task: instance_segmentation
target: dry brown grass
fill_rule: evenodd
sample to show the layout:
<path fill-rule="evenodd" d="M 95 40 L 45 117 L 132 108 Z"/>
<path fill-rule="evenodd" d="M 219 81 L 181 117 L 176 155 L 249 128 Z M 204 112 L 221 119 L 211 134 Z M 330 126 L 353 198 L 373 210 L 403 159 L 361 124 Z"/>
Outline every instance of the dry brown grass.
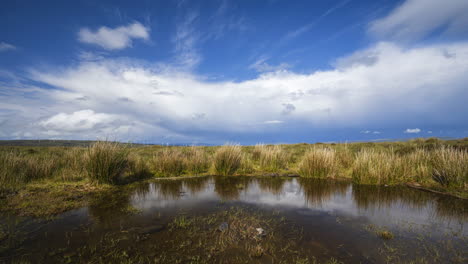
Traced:
<path fill-rule="evenodd" d="M 153 156 L 152 163 L 156 173 L 158 177 L 177 176 L 182 175 L 186 167 L 185 156 L 183 152 L 178 148 L 168 147 L 157 153 Z"/>
<path fill-rule="evenodd" d="M 185 160 L 187 167 L 188 172 L 195 175 L 199 175 L 208 171 L 209 165 L 211 163 L 209 163 L 207 155 L 203 149 L 195 147 L 190 147 Z"/>
<path fill-rule="evenodd" d="M 106 183 L 115 184 L 123 175 L 128 167 L 128 150 L 119 143 L 103 141 L 98 141 L 88 148 L 85 157 L 85 164 L 87 175 L 91 181 L 99 183 Z"/>
<path fill-rule="evenodd" d="M 302 159 L 299 165 L 299 172 L 302 177 L 306 177 L 323 178 L 332 177 L 336 176 L 337 172 L 338 166 L 336 158 L 336 153 L 334 149 L 324 148 L 313 148 L 307 152 Z"/>
<path fill-rule="evenodd" d="M 241 167 L 242 159 L 242 153 L 240 145 L 226 145 L 219 148 L 216 152 L 214 158 L 214 167 L 215 173 L 224 176 L 228 175 L 232 175 Z"/>
<path fill-rule="evenodd" d="M 260 155 L 259 161 L 261 170 L 269 172 L 277 172 L 287 168 L 288 162 L 288 157 L 287 153 L 283 150 L 281 146 L 277 145 L 273 146 L 268 146 L 260 145 L 259 149 Z"/>
<path fill-rule="evenodd" d="M 352 174 L 353 181 L 357 183 L 370 184 L 391 184 L 399 182 L 398 179 L 403 177 L 408 174 L 407 168 L 403 158 L 402 158 L 391 151 L 377 151 L 373 149 L 364 149 L 357 154 L 354 164 Z"/>

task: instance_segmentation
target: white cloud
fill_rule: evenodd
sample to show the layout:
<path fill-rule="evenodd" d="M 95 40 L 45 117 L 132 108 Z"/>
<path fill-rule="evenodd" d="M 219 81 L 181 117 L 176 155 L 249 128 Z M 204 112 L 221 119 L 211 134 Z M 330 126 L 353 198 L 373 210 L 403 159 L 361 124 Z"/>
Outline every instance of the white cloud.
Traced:
<path fill-rule="evenodd" d="M 90 44 L 94 44 L 108 50 L 117 50 L 126 48 L 132 46 L 132 39 L 138 39 L 149 40 L 149 33 L 150 29 L 144 26 L 138 22 L 135 22 L 126 26 L 122 26 L 115 28 L 111 28 L 104 26 L 101 27 L 95 31 L 85 28 L 80 29 L 78 36 L 79 41 Z"/>
<path fill-rule="evenodd" d="M 283 121 L 277 120 L 269 120 L 267 121 L 262 122 L 265 124 L 279 124 L 283 123 Z"/>
<path fill-rule="evenodd" d="M 468 96 L 466 85 L 468 81 L 468 42 L 405 49 L 390 43 L 382 43 L 341 60 L 346 62 L 331 70 L 302 73 L 283 71 L 264 73 L 254 79 L 239 82 L 229 81 L 208 81 L 205 77 L 177 71 L 170 67 L 141 65 L 134 61 L 101 59 L 96 61 L 83 61 L 79 64 L 62 70 L 53 69 L 33 71 L 30 78 L 38 83 L 44 83 L 46 87 L 14 88 L 5 87 L 6 94 L 0 94 L 0 133 L 9 137 L 29 132 L 41 136 L 48 131 L 72 137 L 103 135 L 109 131 L 119 131 L 122 139 L 133 138 L 147 139 L 151 138 L 192 139 L 208 143 L 211 137 L 204 138 L 199 134 L 212 132 L 251 133 L 266 131 L 266 124 L 288 123 L 291 131 L 307 126 L 315 129 L 339 127 L 368 127 L 397 126 L 416 122 L 423 116 L 430 117 L 426 124 L 453 124 L 468 123 L 468 114 L 465 101 Z M 360 58 L 373 56 L 372 64 Z M 447 58 L 446 51 L 454 55 Z"/>
<path fill-rule="evenodd" d="M 291 65 L 287 63 L 282 63 L 278 65 L 272 65 L 267 63 L 268 57 L 262 57 L 250 65 L 248 66 L 250 67 L 247 68 L 256 70 L 256 71 L 261 73 L 268 72 L 274 72 L 284 70 L 288 70 L 286 69 L 291 68 Z"/>
<path fill-rule="evenodd" d="M 198 12 L 193 11 L 186 14 L 181 21 L 178 22 L 176 26 L 176 30 L 172 40 L 174 44 L 174 52 L 176 56 L 176 65 L 183 68 L 190 69 L 197 65 L 201 62 L 202 58 L 197 49 L 196 46 L 199 41 L 200 37 L 200 33 L 195 30 L 194 24 L 198 18 L 199 14 Z"/>
<path fill-rule="evenodd" d="M 380 37 L 407 41 L 416 40 L 427 36 L 435 31 L 439 31 L 447 35 L 455 36 L 468 33 L 468 1 L 464 0 L 407 0 L 393 10 L 385 17 L 377 20 L 371 23 L 369 29 L 370 33 Z"/>
<path fill-rule="evenodd" d="M 75 132 L 79 132 L 79 131 L 96 129 L 98 126 L 107 125 L 115 121 L 117 118 L 116 116 L 103 113 L 96 113 L 92 110 L 84 110 L 76 111 L 70 114 L 62 113 L 57 114 L 43 121 L 39 122 L 39 125 L 47 130 L 59 131 Z"/>
<path fill-rule="evenodd" d="M 0 52 L 2 52 L 12 50 L 16 50 L 17 48 L 13 45 L 8 43 L 2 42 L 0 42 Z"/>
<path fill-rule="evenodd" d="M 420 133 L 421 131 L 421 129 L 417 128 L 411 129 L 409 128 L 405 130 L 404 133 Z"/>
<path fill-rule="evenodd" d="M 434 132 L 430 131 L 427 131 L 428 134 L 432 134 Z"/>
<path fill-rule="evenodd" d="M 365 134 L 372 134 L 370 133 L 375 134 L 381 134 L 381 132 L 380 131 L 376 131 L 364 130 L 365 131 L 361 131 L 360 133 Z"/>

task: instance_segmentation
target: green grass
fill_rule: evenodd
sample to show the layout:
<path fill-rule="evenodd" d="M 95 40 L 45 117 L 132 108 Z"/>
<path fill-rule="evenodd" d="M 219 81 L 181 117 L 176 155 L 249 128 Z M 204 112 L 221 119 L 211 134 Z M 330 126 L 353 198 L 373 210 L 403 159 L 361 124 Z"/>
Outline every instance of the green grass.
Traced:
<path fill-rule="evenodd" d="M 312 148 L 303 156 L 302 160 L 299 164 L 299 169 L 300 175 L 304 177 L 323 178 L 332 177 L 336 176 L 338 166 L 336 156 L 336 152 L 334 149 L 324 148 Z"/>
<path fill-rule="evenodd" d="M 87 175 L 91 181 L 99 183 L 116 184 L 120 178 L 123 178 L 124 174 L 127 169 L 129 164 L 128 151 L 125 147 L 117 143 L 101 141 L 102 142 L 97 142 L 87 149 L 85 157 L 85 164 Z"/>
<path fill-rule="evenodd" d="M 226 145 L 219 148 L 216 152 L 214 156 L 214 169 L 215 173 L 223 176 L 232 175 L 241 167 L 242 158 L 242 154 L 241 147 L 237 145 Z"/>
<path fill-rule="evenodd" d="M 259 150 L 259 161 L 261 170 L 268 172 L 278 172 L 282 170 L 287 168 L 288 162 L 288 153 L 283 150 L 281 146 L 277 145 L 273 146 L 268 146 L 260 145 Z"/>
<path fill-rule="evenodd" d="M 298 174 L 302 177 L 321 178 L 347 178 L 358 184 L 395 185 L 409 183 L 416 183 L 425 188 L 457 195 L 468 198 L 468 138 L 457 140 L 444 140 L 430 138 L 413 140 L 406 142 L 399 142 L 331 144 L 306 144 L 241 146 L 233 145 L 206 147 L 145 146 L 110 142 L 97 142 L 85 147 L 53 147 L 4 146 L 0 147 L 0 198 L 8 197 L 16 194 L 32 183 L 47 181 L 59 184 L 85 181 L 95 185 L 108 184 L 122 184 L 153 177 L 188 176 L 214 174 L 221 175 L 269 175 Z"/>
<path fill-rule="evenodd" d="M 182 175 L 186 167 L 186 159 L 182 151 L 178 148 L 168 147 L 156 153 L 153 157 L 152 161 L 155 172 L 159 177 L 176 176 Z"/>

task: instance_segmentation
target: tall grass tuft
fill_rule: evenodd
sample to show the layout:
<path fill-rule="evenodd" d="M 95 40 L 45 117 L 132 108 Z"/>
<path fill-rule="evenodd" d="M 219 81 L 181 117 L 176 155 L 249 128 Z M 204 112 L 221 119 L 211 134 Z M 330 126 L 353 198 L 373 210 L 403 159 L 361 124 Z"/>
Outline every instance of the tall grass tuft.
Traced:
<path fill-rule="evenodd" d="M 128 169 L 129 178 L 131 178 L 130 181 L 140 179 L 148 178 L 152 176 L 152 174 L 150 170 L 146 161 L 140 156 L 133 153 L 131 153 L 128 158 L 129 158 Z"/>
<path fill-rule="evenodd" d="M 217 174 L 225 176 L 228 175 L 232 175 L 241 167 L 242 159 L 242 153 L 240 145 L 226 145 L 221 147 L 215 152 L 214 161 L 214 169 Z"/>
<path fill-rule="evenodd" d="M 123 175 L 128 167 L 129 160 L 128 157 L 128 150 L 120 144 L 118 143 L 103 141 L 98 141 L 88 148 L 85 156 L 85 160 L 87 175 L 92 182 L 115 184 Z"/>
<path fill-rule="evenodd" d="M 321 178 L 332 177 L 336 175 L 337 171 L 337 166 L 336 155 L 335 150 L 326 148 L 313 148 L 306 153 L 299 164 L 299 172 L 301 176 L 306 177 Z"/>
<path fill-rule="evenodd" d="M 264 150 L 265 149 L 265 145 L 263 144 L 256 144 L 252 152 L 252 160 L 257 161 L 259 161 L 261 157 L 262 153 Z"/>
<path fill-rule="evenodd" d="M 260 166 L 262 170 L 270 172 L 277 172 L 283 169 L 286 169 L 288 161 L 288 157 L 286 153 L 284 151 L 281 146 L 276 145 L 274 146 L 262 147 L 260 151 Z"/>
<path fill-rule="evenodd" d="M 186 164 L 185 157 L 181 150 L 178 148 L 167 147 L 153 157 L 153 165 L 156 172 L 160 177 L 174 176 L 178 176 L 182 174 L 186 168 Z"/>
<path fill-rule="evenodd" d="M 81 180 L 86 174 L 86 169 L 83 165 L 85 162 L 85 149 L 79 148 L 72 148 L 65 150 L 59 162 L 60 164 L 60 168 L 57 172 L 59 178 L 63 181 L 70 181 Z"/>
<path fill-rule="evenodd" d="M 357 155 L 354 164 L 352 174 L 352 178 L 355 183 L 370 184 L 393 184 L 401 182 L 404 177 L 408 177 L 410 173 L 405 158 L 399 156 L 392 151 L 377 151 L 374 149 L 362 149 Z"/>
<path fill-rule="evenodd" d="M 187 169 L 190 173 L 197 175 L 201 174 L 207 171 L 209 167 L 209 163 L 206 154 L 202 149 L 195 147 L 192 146 L 187 153 L 186 163 Z"/>
<path fill-rule="evenodd" d="M 32 181 L 52 177 L 57 168 L 57 161 L 49 155 L 41 155 L 41 156 L 11 151 L 12 152 L 0 152 L 0 189 L 8 190 L 6 189 L 14 190 L 26 183 Z"/>
<path fill-rule="evenodd" d="M 432 170 L 432 178 L 437 182 L 444 186 L 449 187 L 455 187 L 467 189 L 468 185 L 468 152 L 448 147 L 441 147 L 432 153 L 432 161 L 433 165 Z"/>

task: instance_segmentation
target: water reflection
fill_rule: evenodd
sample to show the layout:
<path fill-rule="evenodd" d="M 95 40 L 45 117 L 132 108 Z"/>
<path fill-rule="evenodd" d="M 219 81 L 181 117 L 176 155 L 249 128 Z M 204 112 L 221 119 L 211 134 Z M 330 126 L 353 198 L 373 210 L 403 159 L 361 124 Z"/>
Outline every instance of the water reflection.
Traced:
<path fill-rule="evenodd" d="M 180 198 L 181 197 L 181 193 L 183 193 L 183 185 L 184 181 L 172 180 L 166 180 L 155 186 L 159 187 L 158 188 L 158 191 L 163 198 L 164 196 L 164 199 L 169 199 L 176 200 Z"/>
<path fill-rule="evenodd" d="M 196 195 L 196 194 L 201 192 L 205 190 L 209 181 L 209 177 L 196 177 L 198 178 L 193 178 L 185 180 L 184 183 L 184 188 L 190 191 L 192 195 Z"/>
<path fill-rule="evenodd" d="M 278 195 L 282 193 L 286 180 L 287 179 L 278 177 L 270 178 L 263 177 L 257 179 L 257 182 L 261 190 L 265 192 L 269 192 L 275 195 Z"/>
<path fill-rule="evenodd" d="M 444 222 L 444 226 L 457 225 L 463 227 L 468 218 L 467 201 L 445 197 L 403 187 L 390 187 L 363 185 L 356 185 L 346 182 L 298 178 L 210 177 L 201 177 L 192 179 L 172 180 L 160 180 L 150 184 L 142 184 L 117 192 L 113 191 L 95 196 L 90 202 L 88 209 L 91 218 L 104 225 L 137 210 L 148 213 L 163 208 L 174 210 L 184 208 L 188 210 L 194 209 L 201 210 L 221 201 L 227 201 L 295 210 L 305 215 L 314 214 L 320 211 L 327 214 L 331 213 L 356 218 L 364 218 L 373 223 L 379 225 L 394 226 L 402 222 L 419 224 L 423 223 L 431 225 Z M 303 210 L 314 210 L 314 213 Z"/>
<path fill-rule="evenodd" d="M 249 186 L 252 182 L 253 178 L 249 177 L 214 177 L 214 186 L 215 186 L 214 190 L 218 195 L 221 199 L 228 200 L 234 200 L 238 199 L 241 192 L 245 190 L 248 190 L 250 186 Z"/>
<path fill-rule="evenodd" d="M 333 181 L 318 179 L 313 179 L 301 178 L 298 180 L 301 188 L 301 192 L 304 192 L 304 197 L 306 204 L 312 207 L 322 207 L 328 202 L 339 198 L 343 198 L 346 194 L 348 189 L 350 188 L 350 184 L 345 182 L 337 181 Z"/>
<path fill-rule="evenodd" d="M 107 241 L 112 244 L 120 240 L 122 244 L 111 252 L 123 252 L 131 246 L 135 246 L 134 251 L 155 252 L 162 247 L 158 243 L 172 239 L 169 226 L 176 219 L 182 220 L 181 226 L 198 217 L 206 217 L 201 230 L 214 230 L 226 219 L 219 219 L 211 223 L 210 229 L 205 226 L 213 214 L 226 218 L 229 207 L 248 208 L 246 217 L 251 217 L 250 212 L 268 212 L 272 218 L 284 218 L 288 225 L 298 227 L 303 233 L 299 246 L 303 246 L 309 252 L 303 256 L 333 257 L 342 260 L 346 263 L 381 263 L 385 260 L 381 256 L 383 244 L 393 247 L 398 242 L 405 246 L 398 249 L 406 256 L 416 253 L 423 257 L 428 254 L 421 245 L 420 236 L 428 234 L 425 242 L 447 255 L 454 255 L 454 251 L 465 248 L 468 201 L 428 193 L 404 187 L 391 187 L 356 185 L 347 182 L 300 178 L 236 177 L 202 177 L 197 178 L 174 180 L 158 180 L 153 182 L 121 187 L 94 196 L 90 199 L 89 206 L 72 213 L 62 215 L 59 220 L 55 220 L 42 230 L 34 226 L 34 236 L 28 233 L 29 244 L 11 245 L 19 250 L 26 249 L 21 253 L 33 255 L 34 249 L 46 259 L 50 256 L 48 246 L 52 248 L 64 246 L 66 250 L 77 252 L 78 247 L 87 248 L 93 240 L 97 248 L 102 249 L 102 241 Z M 362 231 L 369 226 L 388 229 L 395 234 L 395 240 L 383 241 L 372 231 Z M 448 252 L 440 244 L 441 238 L 447 234 L 453 251 Z M 7 220 L 0 217 L 0 232 L 9 233 L 1 224 Z M 188 230 L 183 229 L 180 236 L 185 238 Z M 48 240 L 47 248 L 40 242 Z M 74 237 L 69 244 L 72 231 Z M 288 238 L 285 238 L 284 244 L 288 244 Z M 168 253 L 179 255 L 178 251 Z M 2 258 L 0 249 L 0 264 Z M 63 252 L 57 252 L 60 257 Z"/>
<path fill-rule="evenodd" d="M 361 185 L 354 185 L 352 190 L 353 198 L 359 208 L 363 209 L 387 207 L 391 206 L 395 204 L 410 206 L 416 208 L 420 208 L 426 205 L 428 201 L 432 199 L 429 194 L 412 190 L 405 187 L 387 187 L 383 186 Z"/>

